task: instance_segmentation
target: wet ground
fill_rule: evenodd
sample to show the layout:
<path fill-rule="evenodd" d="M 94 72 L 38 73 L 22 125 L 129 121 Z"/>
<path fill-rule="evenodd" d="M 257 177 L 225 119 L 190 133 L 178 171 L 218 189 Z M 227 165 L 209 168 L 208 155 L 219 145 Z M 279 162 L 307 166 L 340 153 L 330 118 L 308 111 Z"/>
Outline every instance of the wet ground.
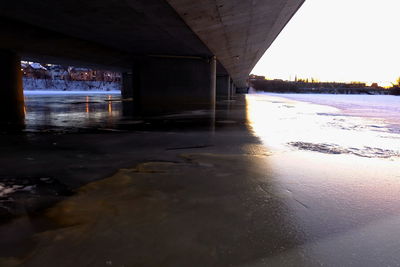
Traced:
<path fill-rule="evenodd" d="M 400 264 L 400 216 L 400 176 L 398 154 L 396 145 L 387 148 L 388 143 L 373 143 L 370 133 L 358 129 L 370 124 L 357 117 L 342 117 L 340 111 L 328 107 L 264 96 L 237 96 L 234 101 L 219 101 L 215 111 L 199 111 L 148 118 L 126 117 L 118 95 L 52 97 L 45 102 L 42 95 L 27 100 L 27 127 L 23 133 L 1 133 L 0 202 L 3 206 L 3 223 L 0 227 L 0 266 L 372 266 L 396 266 Z M 395 145 L 396 133 L 380 129 L 379 136 Z M 352 140 L 359 140 L 352 146 L 346 146 Z M 360 141 L 360 132 L 366 141 Z"/>

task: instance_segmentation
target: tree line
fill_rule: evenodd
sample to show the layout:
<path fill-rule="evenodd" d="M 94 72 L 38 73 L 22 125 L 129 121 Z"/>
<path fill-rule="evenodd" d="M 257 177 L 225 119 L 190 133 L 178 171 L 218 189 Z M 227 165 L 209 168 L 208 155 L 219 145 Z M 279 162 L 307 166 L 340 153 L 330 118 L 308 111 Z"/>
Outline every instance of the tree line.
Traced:
<path fill-rule="evenodd" d="M 286 81 L 277 79 L 273 80 L 269 80 L 262 76 L 250 75 L 249 80 L 250 86 L 259 91 L 282 93 L 322 93 L 345 94 L 385 94 L 400 95 L 400 78 L 397 79 L 396 83 L 392 84 L 392 88 L 386 88 L 380 87 L 376 82 L 367 87 L 366 83 L 358 82 L 343 83 L 335 82 L 322 82 L 312 79 L 311 80 L 305 79 L 297 79 L 294 81 Z"/>

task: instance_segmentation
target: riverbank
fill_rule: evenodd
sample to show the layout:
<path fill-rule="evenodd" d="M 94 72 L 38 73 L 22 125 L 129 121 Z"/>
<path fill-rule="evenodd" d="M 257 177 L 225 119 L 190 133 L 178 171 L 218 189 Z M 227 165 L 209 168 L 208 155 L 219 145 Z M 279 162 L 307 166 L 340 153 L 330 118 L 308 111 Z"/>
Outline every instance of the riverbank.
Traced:
<path fill-rule="evenodd" d="M 352 82 L 348 83 L 340 82 L 320 82 L 312 79 L 310 80 L 302 80 L 288 81 L 276 79 L 274 80 L 269 80 L 262 76 L 250 75 L 249 84 L 256 90 L 260 92 L 275 93 L 284 93 L 291 94 L 289 93 L 306 94 L 337 94 L 360 95 L 400 95 L 400 88 L 399 84 L 395 84 L 393 83 L 391 88 L 385 88 L 375 83 L 368 85 L 362 82 Z"/>

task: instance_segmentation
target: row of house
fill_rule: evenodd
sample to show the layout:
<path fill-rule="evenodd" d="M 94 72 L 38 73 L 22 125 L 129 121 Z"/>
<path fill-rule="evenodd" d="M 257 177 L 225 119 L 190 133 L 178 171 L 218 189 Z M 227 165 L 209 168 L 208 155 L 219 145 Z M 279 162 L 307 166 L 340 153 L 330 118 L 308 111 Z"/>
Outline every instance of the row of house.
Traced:
<path fill-rule="evenodd" d="M 43 64 L 32 62 L 21 62 L 21 68 L 24 77 L 28 78 L 43 79 L 63 80 L 80 81 L 96 81 L 117 82 L 121 82 L 121 73 L 117 72 L 101 70 L 97 70 L 86 68 L 70 67 L 66 67 L 58 65 L 48 64 Z"/>

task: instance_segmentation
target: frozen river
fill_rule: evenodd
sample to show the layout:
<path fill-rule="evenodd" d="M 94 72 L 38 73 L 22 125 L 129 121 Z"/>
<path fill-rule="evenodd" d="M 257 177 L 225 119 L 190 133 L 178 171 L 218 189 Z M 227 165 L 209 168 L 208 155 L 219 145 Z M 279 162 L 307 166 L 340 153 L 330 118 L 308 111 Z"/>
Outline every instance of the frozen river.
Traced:
<path fill-rule="evenodd" d="M 119 94 L 94 95 L 90 94 L 50 95 L 46 93 L 26 96 L 28 135 L 3 135 L 0 160 L 2 176 L 19 183 L 0 187 L 0 195 L 11 198 L 18 197 L 10 191 L 21 191 L 20 176 L 29 182 L 41 178 L 30 193 L 22 192 L 23 202 L 50 197 L 47 183 L 70 186 L 76 193 L 65 197 L 42 214 L 22 217 L 0 227 L 0 266 L 52 266 L 306 266 L 398 266 L 400 262 L 400 136 L 397 110 L 399 98 L 375 96 L 295 95 L 250 94 L 245 96 L 237 95 L 233 101 L 218 101 L 216 111 L 206 116 L 215 116 L 202 127 L 198 125 L 203 121 L 198 112 L 159 117 L 160 122 L 143 118 L 142 122 L 124 118 Z M 66 128 L 103 128 L 111 131 L 57 131 Z M 119 131 L 114 129 L 128 129 L 126 124 L 132 124 L 133 130 Z M 146 126 L 135 128 L 140 122 Z M 39 196 L 35 191 L 47 193 Z M 44 130 L 36 134 L 35 129 Z"/>
<path fill-rule="evenodd" d="M 344 113 L 349 115 L 374 118 L 383 119 L 390 123 L 390 122 L 400 124 L 400 96 L 384 95 L 342 95 L 320 94 L 267 94 L 273 96 L 282 96 L 286 98 L 301 101 L 317 104 L 332 106 L 338 108 Z"/>
<path fill-rule="evenodd" d="M 317 261 L 310 265 L 337 266 L 398 266 L 400 262 L 399 250 L 400 242 L 400 155 L 400 97 L 389 96 L 339 95 L 261 94 L 249 94 L 247 98 L 247 105 L 249 124 L 252 131 L 261 141 L 270 153 L 268 164 L 276 182 L 274 188 L 279 188 L 280 196 L 289 208 L 288 218 L 300 231 L 307 243 L 289 252 L 285 255 L 286 260 L 308 258 Z"/>
<path fill-rule="evenodd" d="M 400 97 L 392 96 L 346 95 L 296 94 L 256 94 L 247 96 L 251 100 L 250 111 L 254 110 L 254 117 L 257 122 L 254 127 L 264 139 L 266 144 L 273 146 L 286 144 L 305 150 L 311 150 L 334 154 L 351 154 L 363 157 L 378 158 L 387 158 L 394 159 L 400 157 Z M 263 114 L 262 118 L 258 119 L 259 114 Z"/>
<path fill-rule="evenodd" d="M 26 116 L 25 121 L 27 130 L 31 131 L 57 129 L 80 129 L 101 127 L 102 128 L 113 127 L 116 121 L 120 119 L 122 115 L 122 108 L 121 95 L 120 91 L 29 91 L 25 91 L 25 106 Z"/>

